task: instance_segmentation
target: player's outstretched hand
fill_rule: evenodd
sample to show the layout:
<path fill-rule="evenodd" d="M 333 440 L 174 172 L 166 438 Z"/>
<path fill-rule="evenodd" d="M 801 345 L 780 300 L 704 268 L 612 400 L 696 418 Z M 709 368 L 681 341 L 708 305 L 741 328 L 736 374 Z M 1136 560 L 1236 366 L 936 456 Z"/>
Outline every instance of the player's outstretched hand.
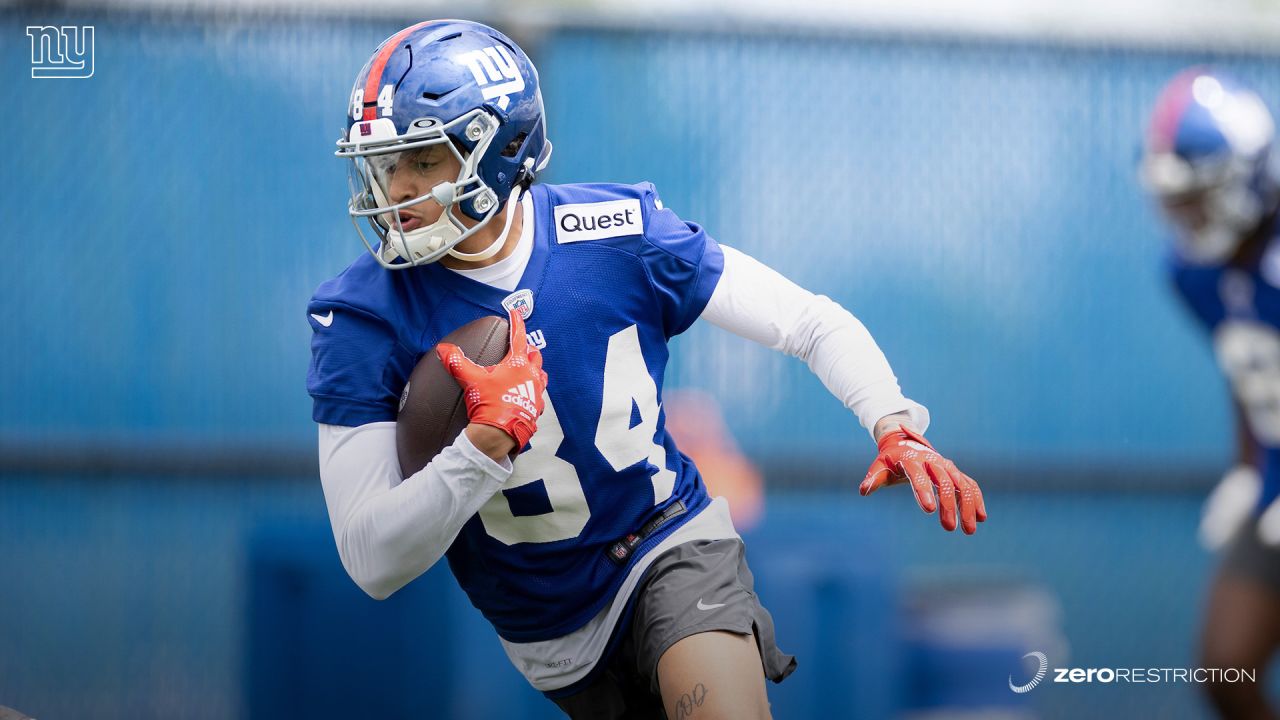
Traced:
<path fill-rule="evenodd" d="M 459 347 L 450 343 L 440 343 L 435 350 L 444 366 L 463 388 L 468 417 L 471 422 L 496 427 L 506 432 L 515 441 L 517 450 L 525 445 L 536 430 L 536 422 L 544 408 L 543 393 L 547 383 L 547 375 L 542 369 L 542 359 L 539 349 L 529 347 L 523 320 L 518 310 L 510 310 L 509 315 L 510 338 L 508 354 L 498 364 L 488 367 L 479 366 L 468 359 Z"/>
<path fill-rule="evenodd" d="M 923 512 L 932 514 L 941 504 L 940 521 L 944 530 L 951 531 L 957 528 L 957 504 L 959 509 L 960 526 L 966 534 L 974 534 L 978 523 L 988 519 L 981 490 L 975 481 L 957 468 L 954 462 L 940 455 L 922 435 L 904 426 L 895 430 L 885 432 L 878 441 L 879 454 L 871 466 L 859 489 L 861 495 L 866 496 L 885 486 L 910 482 L 915 497 Z M 939 495 L 935 499 L 934 487 Z"/>

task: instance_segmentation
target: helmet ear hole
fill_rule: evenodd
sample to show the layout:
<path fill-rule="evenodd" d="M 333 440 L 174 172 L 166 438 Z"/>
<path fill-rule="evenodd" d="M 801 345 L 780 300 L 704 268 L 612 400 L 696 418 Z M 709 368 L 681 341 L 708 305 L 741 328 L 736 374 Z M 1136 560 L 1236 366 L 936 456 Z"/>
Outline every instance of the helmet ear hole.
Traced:
<path fill-rule="evenodd" d="M 520 132 L 500 153 L 503 158 L 514 158 L 519 154 L 528 136 L 528 132 Z"/>

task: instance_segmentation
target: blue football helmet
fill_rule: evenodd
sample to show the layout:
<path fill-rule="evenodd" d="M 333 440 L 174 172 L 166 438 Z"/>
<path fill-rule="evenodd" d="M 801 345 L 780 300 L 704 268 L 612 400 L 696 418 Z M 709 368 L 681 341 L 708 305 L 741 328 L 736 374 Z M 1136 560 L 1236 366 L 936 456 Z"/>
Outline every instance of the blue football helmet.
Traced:
<path fill-rule="evenodd" d="M 1276 127 L 1267 106 L 1256 93 L 1228 75 L 1202 67 L 1193 67 L 1177 75 L 1163 90 L 1152 112 L 1141 173 L 1144 184 L 1156 197 L 1174 229 L 1175 250 L 1189 262 L 1208 264 L 1225 263 L 1280 200 L 1280 185 L 1272 155 Z"/>
<path fill-rule="evenodd" d="M 510 200 L 530 185 L 549 160 L 552 145 L 546 138 L 544 111 L 536 69 L 521 49 L 503 34 L 484 25 L 459 19 L 423 22 L 402 30 L 384 41 L 356 77 L 346 117 L 346 129 L 337 143 L 337 157 L 351 159 L 349 213 L 365 246 L 385 268 L 398 269 L 434 262 L 447 254 L 473 261 L 496 254 L 505 232 L 484 252 L 467 254 L 453 249 L 498 215 Z M 425 148 L 439 145 L 450 151 L 462 167 L 453 181 L 441 182 L 415 198 L 399 199 L 392 194 L 392 182 L 398 167 L 403 172 Z M 443 206 L 437 222 L 405 230 L 402 212 L 429 201 Z M 366 222 L 380 241 L 375 248 L 361 227 Z"/>

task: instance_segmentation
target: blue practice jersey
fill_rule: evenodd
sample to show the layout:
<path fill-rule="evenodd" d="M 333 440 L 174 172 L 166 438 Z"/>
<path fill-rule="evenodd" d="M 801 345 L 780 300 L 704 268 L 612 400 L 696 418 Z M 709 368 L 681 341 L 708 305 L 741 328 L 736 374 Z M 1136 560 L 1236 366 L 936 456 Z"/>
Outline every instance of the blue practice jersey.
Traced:
<path fill-rule="evenodd" d="M 1261 474 L 1263 478 L 1263 490 L 1257 510 L 1261 511 L 1280 495 L 1280 237 L 1274 232 L 1257 264 L 1250 267 L 1193 265 L 1174 257 L 1169 261 L 1174 283 L 1196 317 L 1211 332 L 1218 363 L 1230 382 L 1234 396 L 1243 408 L 1251 434 L 1262 450 Z"/>
<path fill-rule="evenodd" d="M 661 394 L 670 338 L 686 330 L 703 311 L 721 274 L 724 256 L 716 242 L 697 226 L 663 208 L 651 184 L 636 185 L 594 184 L 533 187 L 527 197 L 534 203 L 533 252 L 516 290 L 511 293 L 470 279 L 436 264 L 389 272 L 367 254 L 318 289 L 309 306 L 314 333 L 308 385 L 316 422 L 349 426 L 396 419 L 399 395 L 419 358 L 452 330 L 485 315 L 507 316 L 503 303 L 532 303 L 526 324 L 531 344 L 540 348 L 548 377 L 544 413 L 526 450 L 515 460 L 513 476 L 464 527 L 446 555 L 457 581 L 502 636 L 515 643 L 548 640 L 580 628 L 611 599 L 634 561 L 709 503 L 705 488 L 692 462 L 678 451 L 665 428 Z M 617 542 L 680 506 L 686 511 L 623 553 Z"/>

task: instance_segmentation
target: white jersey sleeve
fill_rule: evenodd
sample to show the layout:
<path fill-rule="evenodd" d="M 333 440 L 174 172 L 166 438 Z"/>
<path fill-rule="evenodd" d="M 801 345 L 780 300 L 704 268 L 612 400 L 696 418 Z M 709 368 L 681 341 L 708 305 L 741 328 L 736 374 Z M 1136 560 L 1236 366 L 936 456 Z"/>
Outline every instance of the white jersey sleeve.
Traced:
<path fill-rule="evenodd" d="M 500 464 L 475 448 L 464 432 L 422 470 L 402 481 L 397 458 L 395 422 L 376 422 L 354 427 L 319 424 L 319 452 L 320 474 L 332 528 L 342 564 L 354 581 L 373 598 L 383 600 L 428 569 L 443 556 L 465 523 L 500 489 L 513 470 L 509 459 Z"/>
<path fill-rule="evenodd" d="M 747 339 L 796 357 L 806 362 L 831 393 L 857 415 L 862 426 L 871 432 L 877 421 L 890 414 L 906 411 L 917 429 L 923 433 L 930 422 L 926 407 L 904 397 L 888 361 L 864 325 L 850 313 L 828 297 L 811 293 L 752 257 L 722 244 L 724 259 L 723 273 L 701 317 L 715 325 Z"/>

